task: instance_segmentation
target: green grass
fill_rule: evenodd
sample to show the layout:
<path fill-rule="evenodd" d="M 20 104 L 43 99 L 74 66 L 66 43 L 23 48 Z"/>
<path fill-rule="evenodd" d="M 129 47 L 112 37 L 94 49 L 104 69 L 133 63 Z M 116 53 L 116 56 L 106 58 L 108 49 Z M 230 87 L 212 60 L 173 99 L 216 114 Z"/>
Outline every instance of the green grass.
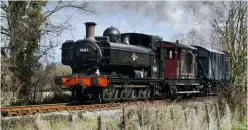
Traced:
<path fill-rule="evenodd" d="M 244 121 L 243 123 L 238 126 L 232 128 L 231 130 L 248 130 L 248 125 L 247 121 Z"/>

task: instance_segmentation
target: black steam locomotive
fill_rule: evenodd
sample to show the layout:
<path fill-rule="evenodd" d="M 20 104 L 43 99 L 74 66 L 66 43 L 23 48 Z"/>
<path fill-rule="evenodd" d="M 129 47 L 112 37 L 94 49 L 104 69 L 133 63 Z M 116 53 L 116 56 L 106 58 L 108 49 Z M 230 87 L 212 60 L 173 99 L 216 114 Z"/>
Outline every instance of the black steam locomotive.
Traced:
<path fill-rule="evenodd" d="M 195 46 L 191 46 L 175 43 L 163 41 L 162 37 L 138 33 L 123 33 L 121 34 L 119 30 L 113 27 L 108 28 L 104 31 L 103 36 L 95 36 L 95 22 L 86 22 L 86 39 L 75 41 L 66 41 L 62 46 L 62 63 L 71 67 L 73 75 L 67 76 L 59 76 L 55 78 L 55 82 L 57 85 L 66 86 L 72 91 L 72 97 L 82 103 L 93 101 L 101 102 L 149 99 L 171 97 L 176 97 L 180 95 L 191 94 L 207 94 L 210 92 L 215 92 L 216 88 L 227 81 L 229 69 L 228 64 L 228 56 L 224 53 L 216 50 Z"/>

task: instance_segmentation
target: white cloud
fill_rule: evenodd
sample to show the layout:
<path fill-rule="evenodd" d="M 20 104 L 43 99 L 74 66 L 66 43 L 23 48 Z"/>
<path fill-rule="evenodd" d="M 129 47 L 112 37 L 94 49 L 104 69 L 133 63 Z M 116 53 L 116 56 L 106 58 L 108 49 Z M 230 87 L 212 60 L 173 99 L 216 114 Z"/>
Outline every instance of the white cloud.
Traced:
<path fill-rule="evenodd" d="M 55 21 L 59 22 L 73 14 L 71 21 L 74 27 L 72 31 L 68 31 L 61 36 L 58 40 L 62 44 L 65 40 L 70 39 L 74 40 L 83 39 L 85 34 L 85 27 L 84 23 L 88 21 L 92 21 L 97 23 L 96 30 L 96 35 L 101 36 L 104 30 L 108 27 L 113 26 L 117 28 L 122 32 L 134 32 L 132 31 L 139 32 L 143 31 L 145 33 L 163 36 L 165 40 L 169 40 L 169 38 L 176 33 L 181 32 L 187 32 L 193 28 L 207 28 L 210 26 L 207 21 L 202 22 L 200 25 L 195 22 L 197 20 L 207 18 L 210 14 L 211 11 L 200 2 L 170 1 L 138 1 L 132 2 L 110 1 L 106 1 L 98 2 L 94 1 L 89 3 L 96 9 L 96 14 L 83 14 L 75 10 L 69 9 L 64 10 L 52 18 Z M 193 8 L 199 8 L 199 12 L 201 17 L 195 17 Z M 61 52 L 57 50 L 58 51 L 57 55 L 61 55 Z M 82 2 L 81 0 L 77 2 Z"/>
<path fill-rule="evenodd" d="M 116 13 L 122 13 L 120 14 L 130 13 L 134 15 L 141 16 L 142 16 L 148 19 L 155 24 L 160 23 L 164 23 L 169 26 L 173 28 L 179 28 L 183 31 L 189 30 L 195 26 L 193 8 L 197 8 L 196 7 L 200 9 L 200 13 L 202 13 L 202 16 L 207 16 L 210 14 L 210 10 L 201 2 L 188 1 L 144 1 L 126 2 L 116 1 L 113 1 L 109 2 L 91 2 L 91 4 L 95 6 L 95 8 L 99 10 L 98 12 L 99 14 Z M 133 22 L 129 20 L 129 21 L 132 26 Z M 199 15 L 198 18 L 199 20 Z"/>

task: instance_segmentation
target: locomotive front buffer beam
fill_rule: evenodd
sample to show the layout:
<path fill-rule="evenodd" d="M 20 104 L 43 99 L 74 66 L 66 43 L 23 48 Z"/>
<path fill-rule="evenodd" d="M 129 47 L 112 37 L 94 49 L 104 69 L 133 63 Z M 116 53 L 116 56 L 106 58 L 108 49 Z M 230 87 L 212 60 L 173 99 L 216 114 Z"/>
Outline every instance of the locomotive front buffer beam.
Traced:
<path fill-rule="evenodd" d="M 55 79 L 55 84 L 61 86 L 79 86 L 90 87 L 95 86 L 99 88 L 106 88 L 108 84 L 108 80 L 107 77 L 103 76 L 96 76 L 98 77 L 92 76 L 81 76 L 83 77 L 76 75 L 74 76 L 57 76 Z"/>

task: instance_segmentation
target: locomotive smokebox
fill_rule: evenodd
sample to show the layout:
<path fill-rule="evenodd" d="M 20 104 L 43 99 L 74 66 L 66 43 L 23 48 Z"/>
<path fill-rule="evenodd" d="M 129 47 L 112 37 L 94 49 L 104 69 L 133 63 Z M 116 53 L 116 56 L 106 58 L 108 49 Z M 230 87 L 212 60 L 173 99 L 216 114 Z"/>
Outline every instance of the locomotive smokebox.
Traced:
<path fill-rule="evenodd" d="M 86 38 L 95 39 L 95 27 L 96 23 L 94 22 L 87 22 L 85 23 L 86 29 Z"/>

